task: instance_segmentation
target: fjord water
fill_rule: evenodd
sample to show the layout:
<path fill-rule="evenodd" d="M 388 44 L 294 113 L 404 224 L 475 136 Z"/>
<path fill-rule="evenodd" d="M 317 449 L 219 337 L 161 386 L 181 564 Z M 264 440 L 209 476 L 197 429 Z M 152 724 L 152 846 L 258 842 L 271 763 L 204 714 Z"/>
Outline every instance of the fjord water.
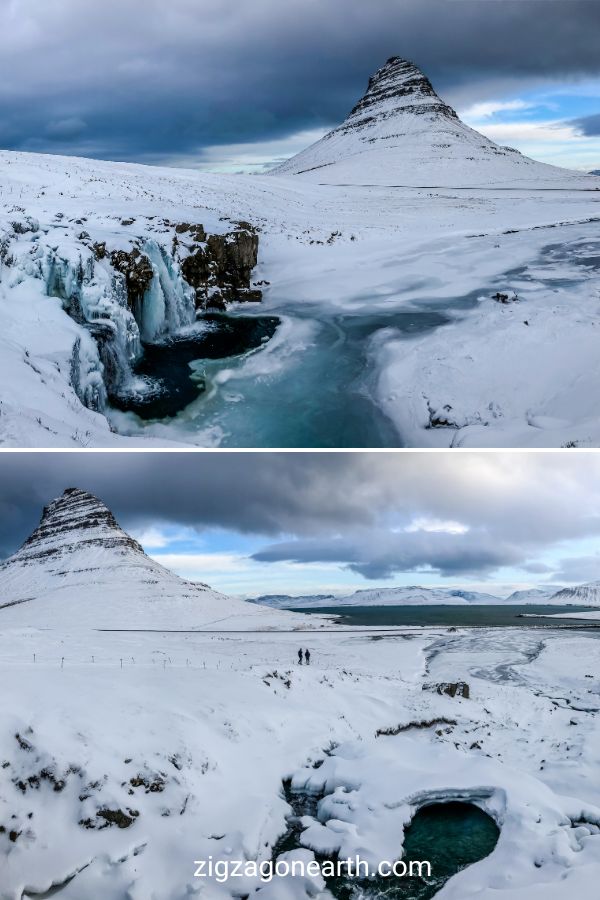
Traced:
<path fill-rule="evenodd" d="M 432 605 L 378 606 L 335 606 L 315 608 L 299 608 L 295 610 L 303 613 L 339 616 L 342 624 L 357 626 L 438 626 L 475 627 L 540 626 L 549 627 L 566 626 L 575 627 L 583 625 L 594 628 L 594 623 L 587 620 L 548 618 L 560 614 L 582 612 L 591 608 L 584 606 L 568 606 L 533 604 L 525 605 Z M 600 628 L 600 621 L 595 625 Z"/>

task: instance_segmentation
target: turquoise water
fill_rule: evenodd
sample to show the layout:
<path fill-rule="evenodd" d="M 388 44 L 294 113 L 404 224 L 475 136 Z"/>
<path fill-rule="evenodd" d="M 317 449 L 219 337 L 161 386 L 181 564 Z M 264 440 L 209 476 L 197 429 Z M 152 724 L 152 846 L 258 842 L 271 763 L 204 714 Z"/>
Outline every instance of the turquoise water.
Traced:
<path fill-rule="evenodd" d="M 408 867 L 410 861 L 430 863 L 430 875 L 425 874 L 401 877 L 377 877 L 371 880 L 343 877 L 326 878 L 328 889 L 337 900 L 374 900 L 385 897 L 389 900 L 430 900 L 443 886 L 448 879 L 464 868 L 486 857 L 494 850 L 500 834 L 498 827 L 492 818 L 473 804 L 461 802 L 447 802 L 428 805 L 418 809 L 405 831 L 402 859 Z M 287 783 L 283 788 L 293 811 L 287 832 L 274 849 L 273 858 L 277 859 L 280 854 L 300 847 L 302 827 L 299 819 L 305 815 L 315 816 L 319 798 L 303 794 L 292 793 Z M 326 858 L 316 854 L 317 859 L 322 861 Z"/>
<path fill-rule="evenodd" d="M 582 269 L 596 267 L 599 242 L 587 241 L 566 245 L 548 245 L 529 266 L 521 266 L 467 294 L 435 300 L 425 295 L 408 305 L 400 295 L 383 308 L 376 299 L 360 298 L 345 313 L 327 306 L 326 295 L 316 304 L 286 302 L 287 298 L 269 294 L 258 308 L 243 307 L 220 317 L 221 331 L 239 335 L 243 339 L 212 350 L 206 345 L 181 345 L 181 360 L 168 348 L 149 351 L 142 374 L 162 379 L 167 392 L 152 405 L 129 406 L 128 421 L 118 420 L 115 427 L 133 435 L 146 427 L 149 419 L 166 422 L 171 439 L 228 447 L 282 447 L 293 448 L 400 447 L 404 440 L 375 402 L 375 382 L 378 375 L 376 347 L 388 336 L 407 341 L 432 331 L 475 306 L 480 295 L 492 295 L 501 284 L 512 283 L 563 287 L 582 278 Z M 275 331 L 269 324 L 261 334 L 262 323 L 280 321 Z M 258 324 L 254 330 L 250 324 L 254 318 Z"/>
<path fill-rule="evenodd" d="M 217 444 L 226 447 L 293 447 L 314 448 L 402 446 L 399 434 L 371 397 L 375 371 L 370 349 L 375 336 L 387 328 L 406 339 L 436 328 L 448 321 L 447 310 L 476 303 L 475 295 L 448 304 L 423 303 L 421 308 L 369 313 L 333 314 L 297 309 L 280 314 L 276 307 L 263 309 L 272 315 L 255 316 L 257 322 L 279 318 L 280 323 L 273 335 L 264 333 L 266 340 L 219 355 L 204 353 L 200 345 L 194 358 L 168 372 L 170 349 L 154 351 L 142 366 L 144 375 L 162 378 L 167 392 L 152 409 L 123 403 L 120 407 L 140 416 L 130 423 L 143 429 L 148 419 L 177 414 L 167 420 L 173 439 L 194 440 L 203 434 L 218 435 Z M 233 313 L 221 317 L 221 324 L 236 330 L 238 320 L 251 321 L 252 317 Z M 168 397 L 177 390 L 179 398 Z"/>

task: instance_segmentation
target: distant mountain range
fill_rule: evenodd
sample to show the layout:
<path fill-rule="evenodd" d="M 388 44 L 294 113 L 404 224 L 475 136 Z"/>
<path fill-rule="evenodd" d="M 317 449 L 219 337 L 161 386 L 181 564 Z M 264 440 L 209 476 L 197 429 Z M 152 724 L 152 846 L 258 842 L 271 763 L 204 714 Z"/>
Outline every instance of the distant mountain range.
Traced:
<path fill-rule="evenodd" d="M 543 604 L 563 604 L 600 605 L 600 582 L 572 589 L 556 587 L 534 588 L 513 592 L 507 599 L 492 594 L 458 589 L 428 588 L 416 586 L 364 589 L 358 590 L 348 595 L 338 595 L 328 594 L 295 596 L 285 595 L 266 595 L 250 599 L 251 603 L 283 609 L 293 609 L 345 606 L 452 605 Z"/>

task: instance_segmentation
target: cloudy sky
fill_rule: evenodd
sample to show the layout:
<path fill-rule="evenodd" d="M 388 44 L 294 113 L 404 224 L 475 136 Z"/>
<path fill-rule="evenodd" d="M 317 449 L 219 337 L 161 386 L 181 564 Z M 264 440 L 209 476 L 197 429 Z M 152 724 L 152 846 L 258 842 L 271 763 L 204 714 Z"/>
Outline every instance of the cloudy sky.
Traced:
<path fill-rule="evenodd" d="M 470 587 L 504 595 L 519 587 L 600 579 L 600 455 L 565 451 L 542 453 L 216 453 L 0 453 L 0 557 L 11 554 L 38 523 L 42 506 L 71 485 L 92 491 L 110 506 L 122 525 L 140 540 L 149 554 L 185 577 L 202 580 L 230 594 L 345 592 L 355 588 L 414 584 Z"/>
<path fill-rule="evenodd" d="M 264 0 L 35 0 L 0 0 L 0 147 L 233 171 L 260 171 L 264 165 L 293 154 L 342 120 L 364 90 L 368 76 L 393 54 L 408 57 L 424 69 L 443 98 L 452 103 L 469 123 L 500 143 L 506 143 L 540 159 L 587 170 L 600 167 L 600 54 L 598 48 L 600 5 L 596 0 Z"/>

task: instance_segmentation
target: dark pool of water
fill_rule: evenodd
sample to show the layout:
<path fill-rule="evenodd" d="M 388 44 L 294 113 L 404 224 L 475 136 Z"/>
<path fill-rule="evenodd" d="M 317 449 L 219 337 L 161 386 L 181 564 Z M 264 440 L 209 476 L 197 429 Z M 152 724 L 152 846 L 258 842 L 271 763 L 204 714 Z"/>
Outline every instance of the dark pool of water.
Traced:
<path fill-rule="evenodd" d="M 313 614 L 334 614 L 341 617 L 343 624 L 359 626 L 464 626 L 496 627 L 517 626 L 539 626 L 554 627 L 562 625 L 570 625 L 585 624 L 586 620 L 556 619 L 543 618 L 542 616 L 586 611 L 591 608 L 583 606 L 536 605 L 484 605 L 383 606 L 327 607 L 305 609 L 299 608 L 295 611 Z"/>
<path fill-rule="evenodd" d="M 418 810 L 405 831 L 402 859 L 408 867 L 410 861 L 430 862 L 431 875 L 396 877 L 377 877 L 371 880 L 342 877 L 326 878 L 328 889 L 337 900 L 352 900 L 360 898 L 387 898 L 391 900 L 428 900 L 436 895 L 450 877 L 466 867 L 486 857 L 494 850 L 500 834 L 498 827 L 492 818 L 473 804 L 461 802 L 447 802 L 428 805 Z M 304 794 L 292 793 L 287 782 L 284 788 L 287 799 L 293 810 L 288 831 L 274 849 L 274 859 L 284 852 L 299 848 L 302 829 L 300 818 L 305 815 L 315 816 L 319 798 Z M 316 854 L 317 859 L 322 861 L 326 858 Z"/>
<path fill-rule="evenodd" d="M 177 336 L 158 344 L 144 344 L 143 355 L 134 368 L 134 374 L 143 377 L 147 385 L 147 390 L 111 398 L 112 404 L 119 409 L 136 413 L 140 418 L 148 420 L 170 418 L 187 407 L 206 389 L 204 380 L 194 375 L 189 363 L 199 360 L 224 359 L 237 356 L 257 348 L 268 341 L 275 332 L 280 320 L 274 316 L 228 316 L 224 314 L 215 313 L 204 315 L 201 321 L 202 329 Z"/>

